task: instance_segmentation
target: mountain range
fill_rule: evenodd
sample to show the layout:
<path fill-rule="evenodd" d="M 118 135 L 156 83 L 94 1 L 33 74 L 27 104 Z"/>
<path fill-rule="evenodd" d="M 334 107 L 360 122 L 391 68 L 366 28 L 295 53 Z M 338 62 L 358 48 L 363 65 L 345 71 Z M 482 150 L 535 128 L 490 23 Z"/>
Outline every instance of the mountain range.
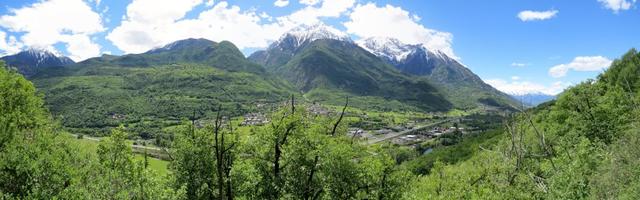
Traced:
<path fill-rule="evenodd" d="M 162 127 L 183 118 L 209 118 L 217 109 L 216 105 L 222 105 L 240 114 L 256 109 L 257 104 L 282 101 L 292 94 L 301 94 L 306 101 L 334 105 L 343 105 L 345 96 L 350 98 L 350 106 L 383 111 L 400 110 L 435 111 L 447 111 L 453 109 L 491 108 L 513 110 L 518 104 L 514 99 L 488 85 L 458 61 L 439 51 L 432 51 L 420 45 L 404 44 L 393 38 L 371 38 L 354 42 L 346 34 L 321 24 L 300 26 L 284 34 L 265 50 L 257 51 L 246 58 L 236 46 L 229 41 L 215 42 L 204 39 L 184 39 L 138 54 L 129 54 L 120 56 L 108 55 L 88 59 L 78 63 L 66 62 L 43 64 L 37 56 L 28 57 L 16 55 L 2 58 L 9 63 L 41 63 L 32 67 L 40 70 L 27 70 L 29 77 L 44 94 L 51 111 L 62 119 L 65 126 L 87 131 L 112 127 L 124 122 L 145 126 Z"/>
<path fill-rule="evenodd" d="M 498 90 L 487 84 L 479 77 L 466 67 L 455 59 L 440 51 L 427 49 L 424 45 L 413 44 L 405 44 L 394 38 L 376 37 L 359 40 L 358 45 L 370 52 L 403 73 L 426 78 L 436 87 L 445 92 L 443 93 L 449 101 L 462 108 L 472 108 L 481 105 L 486 105 L 505 108 L 517 105 L 516 101 L 508 95 Z"/>
<path fill-rule="evenodd" d="M 256 52 L 249 57 L 249 59 L 264 66 L 268 71 L 289 81 L 300 91 L 304 93 L 310 100 L 336 103 L 343 100 L 342 96 L 351 96 L 353 105 L 361 107 L 380 109 L 385 110 L 394 108 L 389 102 L 397 102 L 406 106 L 426 110 L 447 110 L 453 107 L 436 88 L 425 79 L 407 76 L 360 47 L 345 35 L 338 32 L 327 26 L 317 24 L 309 27 L 299 27 L 284 35 L 265 50 Z"/>

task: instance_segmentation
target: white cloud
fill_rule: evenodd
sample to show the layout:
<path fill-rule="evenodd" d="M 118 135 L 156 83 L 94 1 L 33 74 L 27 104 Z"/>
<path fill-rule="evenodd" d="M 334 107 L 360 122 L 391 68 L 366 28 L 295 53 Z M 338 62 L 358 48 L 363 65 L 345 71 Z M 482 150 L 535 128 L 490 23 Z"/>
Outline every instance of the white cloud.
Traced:
<path fill-rule="evenodd" d="M 211 8 L 203 11 L 194 19 L 184 19 L 185 14 L 203 2 L 202 0 L 188 1 L 178 0 L 159 2 L 155 0 L 134 0 L 127 8 L 127 14 L 121 25 L 117 27 L 107 35 L 107 39 L 121 50 L 127 53 L 140 53 L 148 50 L 177 40 L 189 38 L 204 38 L 215 41 L 228 40 L 240 48 L 260 48 L 267 47 L 271 41 L 275 40 L 286 31 L 300 24 L 309 24 L 319 22 L 321 18 L 340 16 L 353 6 L 355 0 L 324 0 L 321 5 L 307 6 L 289 15 L 274 18 L 265 13 L 259 13 L 253 9 L 243 11 L 237 6 L 230 5 L 225 1 L 220 1 Z"/>
<path fill-rule="evenodd" d="M 150 49 L 182 38 L 175 38 L 177 33 L 192 30 L 179 30 L 175 24 L 177 20 L 182 19 L 188 11 L 192 10 L 196 6 L 202 3 L 202 0 L 168 0 L 164 1 L 148 0 L 133 0 L 127 7 L 127 12 L 122 21 L 120 26 L 117 27 L 105 37 L 112 42 L 117 47 L 127 53 L 140 53 Z"/>
<path fill-rule="evenodd" d="M 599 71 L 604 69 L 608 67 L 613 62 L 606 57 L 600 56 L 579 56 L 574 58 L 572 62 L 570 63 L 557 65 L 550 68 L 549 71 L 549 75 L 556 78 L 562 77 L 566 75 L 569 70 L 582 71 Z"/>
<path fill-rule="evenodd" d="M 321 17 L 340 17 L 344 13 L 350 9 L 355 4 L 355 0 L 324 0 L 319 7 L 315 6 L 308 6 L 304 8 L 294 12 L 292 14 L 278 18 L 279 23 L 283 25 L 293 27 L 292 24 L 311 24 L 319 22 Z"/>
<path fill-rule="evenodd" d="M 356 6 L 349 15 L 349 21 L 343 23 L 346 28 L 348 33 L 353 34 L 362 38 L 379 36 L 386 37 L 394 37 L 405 43 L 416 44 L 422 44 L 429 49 L 433 50 L 437 50 L 442 52 L 453 58 L 459 59 L 454 53 L 451 45 L 453 36 L 447 32 L 443 32 L 427 28 L 417 22 L 420 18 L 413 15 L 399 7 L 388 5 L 380 7 L 373 3 L 369 3 Z"/>
<path fill-rule="evenodd" d="M 545 20 L 550 19 L 556 16 L 559 11 L 557 10 L 537 11 L 526 10 L 518 13 L 517 17 L 522 21 L 528 21 Z"/>
<path fill-rule="evenodd" d="M 555 82 L 549 86 L 541 85 L 543 84 L 534 83 L 527 81 L 521 81 L 517 80 L 507 81 L 500 79 L 491 79 L 484 81 L 488 84 L 503 92 L 510 94 L 523 94 L 540 93 L 550 95 L 554 95 L 558 94 L 571 85 L 571 83 L 563 82 L 559 81 Z"/>
<path fill-rule="evenodd" d="M 96 12 L 85 2 L 81 0 L 51 0 L 35 3 L 29 6 L 18 9 L 10 9 L 8 14 L 0 17 L 0 26 L 5 28 L 10 32 L 25 33 L 19 39 L 19 43 L 29 46 L 51 49 L 54 44 L 61 43 L 66 43 L 71 58 L 77 61 L 90 57 L 99 55 L 99 51 L 100 47 L 91 40 L 73 41 L 71 40 L 82 38 L 88 38 L 92 35 L 106 30 L 104 29 L 100 15 Z M 85 47 L 89 49 L 79 49 Z M 94 51 L 97 46 L 98 51 Z M 19 44 L 17 42 L 12 44 Z"/>
<path fill-rule="evenodd" d="M 210 7 L 214 5 L 214 0 L 207 0 L 206 2 L 206 6 L 209 7 Z"/>
<path fill-rule="evenodd" d="M 304 5 L 311 6 L 315 5 L 321 1 L 319 0 L 300 0 L 299 3 Z"/>
<path fill-rule="evenodd" d="M 605 8 L 613 10 L 616 13 L 620 11 L 621 10 L 626 10 L 630 9 L 633 4 L 635 4 L 636 0 L 598 0 Z"/>
<path fill-rule="evenodd" d="M 520 63 L 514 62 L 510 64 L 512 65 L 510 66 L 519 67 L 524 67 L 530 65 L 526 63 Z"/>
<path fill-rule="evenodd" d="M 70 58 L 76 61 L 82 60 L 100 55 L 100 46 L 97 44 L 91 41 L 90 37 L 86 35 L 77 34 L 75 35 L 70 35 L 63 38 L 62 41 L 66 43 L 67 51 L 71 54 Z"/>
<path fill-rule="evenodd" d="M 13 36 L 7 36 L 6 32 L 2 31 L 0 31 L 0 56 L 10 55 L 13 54 L 17 53 L 23 48 L 23 44 L 17 41 L 17 39 Z"/>
<path fill-rule="evenodd" d="M 279 7 L 284 7 L 288 5 L 289 3 L 289 1 L 287 0 L 277 0 L 274 2 L 274 6 Z"/>
<path fill-rule="evenodd" d="M 522 79 L 518 76 L 512 76 L 511 79 L 512 80 L 516 81 Z"/>

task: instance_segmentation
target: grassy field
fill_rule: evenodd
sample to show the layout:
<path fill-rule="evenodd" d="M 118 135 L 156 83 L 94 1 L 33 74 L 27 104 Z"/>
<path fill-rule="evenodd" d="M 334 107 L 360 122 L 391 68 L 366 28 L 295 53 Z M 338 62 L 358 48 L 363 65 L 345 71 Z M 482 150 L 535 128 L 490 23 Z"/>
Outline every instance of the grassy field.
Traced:
<path fill-rule="evenodd" d="M 164 160 L 156 159 L 158 158 L 148 157 L 149 167 L 154 170 L 160 175 L 163 176 L 169 173 L 168 166 L 169 162 Z M 98 141 L 86 139 L 74 139 L 81 147 L 82 148 L 90 152 L 96 153 L 97 151 Z M 144 160 L 144 156 L 140 154 L 135 154 L 135 155 L 134 159 L 142 161 Z"/>

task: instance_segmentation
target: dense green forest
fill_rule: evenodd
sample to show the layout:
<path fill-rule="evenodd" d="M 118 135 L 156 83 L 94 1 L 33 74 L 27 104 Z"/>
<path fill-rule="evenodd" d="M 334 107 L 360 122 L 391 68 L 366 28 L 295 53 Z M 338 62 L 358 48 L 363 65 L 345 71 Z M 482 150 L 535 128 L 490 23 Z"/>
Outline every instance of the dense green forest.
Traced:
<path fill-rule="evenodd" d="M 95 153 L 81 148 L 77 141 L 60 129 L 60 125 L 52 120 L 44 106 L 42 98 L 31 83 L 15 72 L 5 70 L 3 65 L 0 70 L 2 98 L 1 111 L 9 115 L 1 115 L 0 124 L 3 133 L 0 145 L 0 194 L 6 199 L 47 199 L 51 198 L 72 199 L 214 199 L 352 199 L 371 198 L 396 199 L 402 196 L 406 184 L 412 177 L 409 172 L 396 166 L 391 150 L 380 147 L 366 146 L 344 135 L 345 125 L 338 119 L 314 116 L 293 103 L 274 113 L 270 124 L 243 134 L 236 131 L 234 123 L 224 119 L 219 107 L 213 125 L 198 129 L 193 122 L 187 121 L 175 131 L 175 138 L 168 152 L 171 158 L 169 175 L 161 176 L 155 171 L 149 168 L 147 160 L 134 160 L 131 147 L 127 141 L 127 128 L 123 126 L 112 130 L 110 136 L 100 142 Z"/>
<path fill-rule="evenodd" d="M 640 53 L 633 49 L 613 63 L 609 69 L 598 77 L 567 89 L 558 99 L 507 117 L 500 126 L 482 126 L 487 131 L 466 135 L 453 133 L 413 149 L 386 144 L 367 145 L 345 134 L 348 127 L 341 114 L 324 116 L 312 114 L 295 102 L 295 96 L 271 114 L 269 124 L 252 128 L 240 128 L 237 123 L 227 117 L 236 111 L 230 106 L 212 105 L 213 118 L 210 124 L 200 127 L 185 118 L 171 132 L 173 140 L 165 150 L 170 157 L 168 174 L 162 175 L 150 167 L 147 158 L 135 159 L 126 137 L 136 129 L 123 123 L 100 142 L 95 152 L 81 147 L 77 139 L 70 137 L 44 106 L 43 97 L 32 84 L 17 73 L 0 66 L 0 195 L 4 199 L 308 199 L 640 199 L 640 150 L 638 130 L 640 79 Z M 430 148 L 432 152 L 423 154 L 422 150 Z"/>
<path fill-rule="evenodd" d="M 416 199 L 601 199 L 640 199 L 640 181 L 638 167 L 640 153 L 638 129 L 638 106 L 640 83 L 640 53 L 632 49 L 620 59 L 616 60 L 609 69 L 594 80 L 589 80 L 568 89 L 556 100 L 515 115 L 504 123 L 504 131 L 499 142 L 493 145 L 481 145 L 476 151 L 475 155 L 464 161 L 449 165 L 445 162 L 435 162 L 428 175 L 420 177 L 405 197 Z"/>

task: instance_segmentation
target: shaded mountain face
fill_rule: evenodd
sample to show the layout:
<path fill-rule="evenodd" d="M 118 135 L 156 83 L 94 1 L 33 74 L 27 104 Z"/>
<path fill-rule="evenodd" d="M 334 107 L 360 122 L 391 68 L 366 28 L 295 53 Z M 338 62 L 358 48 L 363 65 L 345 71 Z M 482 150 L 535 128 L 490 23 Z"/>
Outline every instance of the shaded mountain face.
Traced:
<path fill-rule="evenodd" d="M 290 82 L 312 100 L 317 101 L 330 101 L 334 99 L 342 100 L 341 96 L 351 96 L 363 106 L 386 102 L 398 102 L 407 106 L 424 110 L 448 110 L 453 106 L 442 96 L 440 92 L 427 81 L 423 79 L 406 76 L 374 55 L 361 48 L 343 34 L 333 32 L 322 25 L 315 25 L 310 27 L 299 27 L 284 35 L 270 46 L 267 50 L 254 53 L 249 58 L 258 63 L 264 64 L 268 70 Z"/>
<path fill-rule="evenodd" d="M 426 48 L 422 45 L 417 45 L 405 44 L 394 38 L 387 38 L 377 37 L 375 38 L 368 38 L 357 42 L 358 45 L 390 64 L 399 70 L 407 74 L 414 75 L 426 78 L 439 87 L 447 91 L 445 95 L 453 102 L 462 107 L 474 107 L 481 104 L 499 107 L 512 107 L 518 103 L 515 100 L 482 81 L 476 74 L 454 59 L 439 51 L 432 51 Z"/>
<path fill-rule="evenodd" d="M 63 125 L 75 132 L 88 134 L 107 133 L 109 129 L 124 123 L 141 128 L 135 132 L 149 134 L 163 133 L 156 128 L 179 123 L 181 119 L 212 119 L 220 106 L 231 115 L 235 115 L 255 111 L 256 105 L 282 102 L 297 91 L 287 81 L 269 74 L 259 65 L 249 61 L 229 42 L 218 43 L 201 39 L 188 39 L 175 42 L 144 53 L 119 56 L 105 56 L 89 59 L 78 64 L 62 67 L 50 67 L 30 78 L 45 95 L 46 102 L 53 115 L 59 117 Z"/>
<path fill-rule="evenodd" d="M 168 44 L 162 47 L 151 50 L 141 54 L 131 54 L 120 56 L 105 55 L 101 57 L 89 59 L 78 64 L 83 66 L 100 65 L 114 65 L 128 67 L 139 67 L 180 63 L 192 63 L 208 65 L 221 69 L 229 71 L 240 71 L 256 73 L 264 73 L 264 68 L 247 60 L 238 48 L 230 42 L 224 41 L 218 43 L 205 39 L 184 39 Z"/>
<path fill-rule="evenodd" d="M 46 50 L 38 49 L 28 49 L 28 50 L 20 52 L 16 54 L 2 57 L 0 60 L 4 60 L 9 67 L 15 68 L 22 74 L 28 77 L 36 73 L 40 68 L 60 66 L 64 66 L 76 63 L 69 58 L 64 56 L 60 56 Z"/>

